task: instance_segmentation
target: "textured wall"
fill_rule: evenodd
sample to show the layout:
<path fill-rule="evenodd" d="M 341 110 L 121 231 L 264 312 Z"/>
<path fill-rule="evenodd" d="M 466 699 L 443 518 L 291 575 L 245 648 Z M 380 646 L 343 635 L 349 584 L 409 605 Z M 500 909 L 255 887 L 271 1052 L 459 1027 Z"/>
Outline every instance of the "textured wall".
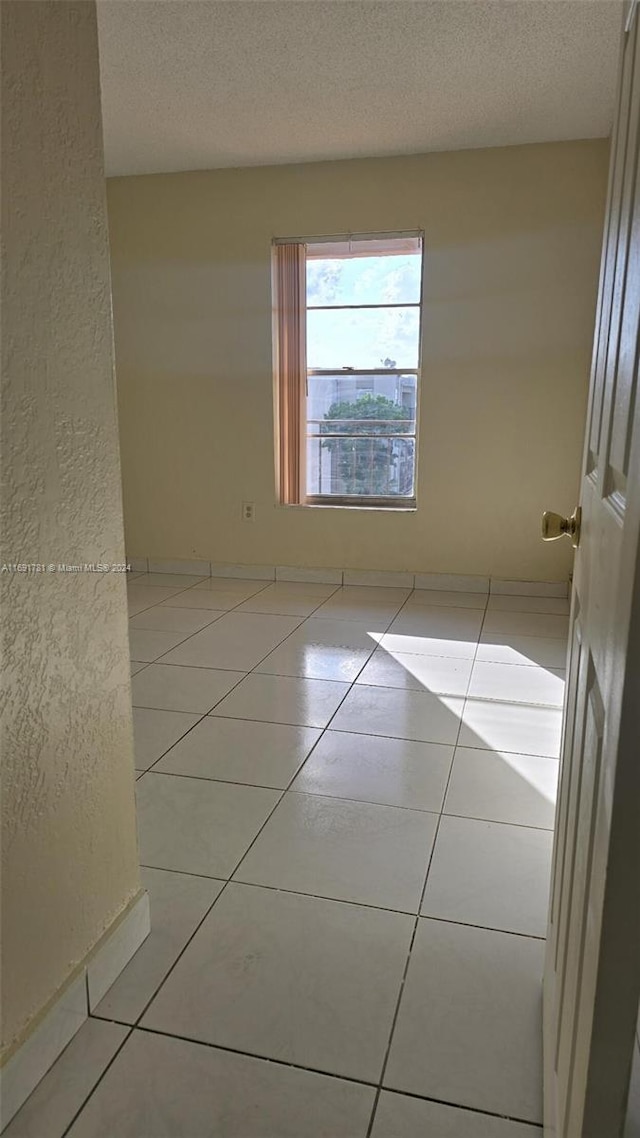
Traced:
<path fill-rule="evenodd" d="M 93 2 L 6 2 L 2 2 L 3 316 L 2 371 L 2 563 L 122 563 L 124 554 L 111 327 L 108 243 L 103 172 L 95 8 Z M 125 580 L 116 574 L 46 572 L 33 574 L 1 573 L 4 687 L 2 744 L 3 762 L 2 822 L 3 1048 L 10 1048 L 139 889 L 135 823 Z"/>
<path fill-rule="evenodd" d="M 542 544 L 539 520 L 544 509 L 572 512 L 578 485 L 606 187 L 608 144 L 598 140 L 418 156 L 115 179 L 108 183 L 127 547 L 131 554 L 273 564 L 319 565 L 496 575 L 526 579 L 565 579 L 573 556 L 569 542 Z M 388 513 L 275 506 L 273 469 L 270 247 L 271 237 L 424 228 L 426 267 L 417 513 Z M 241 501 L 256 502 L 256 521 L 249 525 L 241 521 Z"/>

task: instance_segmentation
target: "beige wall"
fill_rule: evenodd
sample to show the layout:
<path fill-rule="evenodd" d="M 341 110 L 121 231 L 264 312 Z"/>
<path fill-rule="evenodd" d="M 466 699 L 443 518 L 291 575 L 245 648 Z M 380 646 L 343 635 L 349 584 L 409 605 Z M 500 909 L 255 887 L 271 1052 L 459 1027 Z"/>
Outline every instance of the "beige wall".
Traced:
<path fill-rule="evenodd" d="M 71 3 L 6 2 L 2 2 L 3 316 L 2 369 L 2 563 L 120 563 L 123 559 L 123 533 L 112 348 L 107 227 L 102 154 L 95 5 L 81 0 Z M 1 573 L 3 634 L 2 819 L 3 1053 L 8 1053 L 139 889 L 135 820 L 125 581 L 115 574 Z"/>
<path fill-rule="evenodd" d="M 570 513 L 576 500 L 592 338 L 608 157 L 605 140 L 396 158 L 113 179 L 108 185 L 127 549 L 131 555 L 254 563 L 372 568 L 496 575 L 526 579 L 565 578 L 572 560 L 569 543 L 541 544 L 540 516 L 545 507 Z M 270 282 L 270 242 L 273 236 L 292 236 L 423 228 L 426 235 L 426 282 L 419 450 L 418 511 L 401 513 L 277 507 L 274 494 Z M 241 522 L 241 501 L 256 502 L 256 522 Z"/>

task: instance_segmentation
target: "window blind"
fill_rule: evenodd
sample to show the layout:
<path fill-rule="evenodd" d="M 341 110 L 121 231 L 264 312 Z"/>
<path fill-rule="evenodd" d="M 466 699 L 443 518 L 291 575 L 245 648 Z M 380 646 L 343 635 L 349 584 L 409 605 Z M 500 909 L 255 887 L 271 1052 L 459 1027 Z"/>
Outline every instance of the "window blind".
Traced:
<path fill-rule="evenodd" d="M 302 496 L 302 479 L 304 456 L 303 401 L 306 379 L 306 260 L 304 244 L 288 243 L 274 245 L 277 346 L 276 369 L 279 432 L 278 447 L 278 486 L 280 502 L 284 504 L 300 503 Z"/>

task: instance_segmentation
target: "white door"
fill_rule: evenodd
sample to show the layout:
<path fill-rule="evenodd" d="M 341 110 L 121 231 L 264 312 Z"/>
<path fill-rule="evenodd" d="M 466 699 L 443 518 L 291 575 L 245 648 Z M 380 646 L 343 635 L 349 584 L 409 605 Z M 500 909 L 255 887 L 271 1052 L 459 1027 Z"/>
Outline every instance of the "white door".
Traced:
<path fill-rule="evenodd" d="M 571 638 L 544 992 L 545 1135 L 549 1138 L 617 1138 L 622 1136 L 640 984 L 640 394 L 638 387 L 640 286 L 640 179 L 638 175 L 640 119 L 640 13 L 637 2 L 626 5 L 595 341 L 581 486 L 582 530 L 576 555 L 571 617 Z"/>

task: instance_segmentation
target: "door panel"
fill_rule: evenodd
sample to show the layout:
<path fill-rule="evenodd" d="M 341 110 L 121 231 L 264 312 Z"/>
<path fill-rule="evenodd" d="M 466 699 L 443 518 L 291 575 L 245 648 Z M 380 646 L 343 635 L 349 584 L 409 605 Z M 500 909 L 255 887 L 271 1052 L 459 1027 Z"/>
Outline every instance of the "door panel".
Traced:
<path fill-rule="evenodd" d="M 571 868 L 568 862 L 571 857 L 568 847 L 575 822 L 576 780 L 579 776 L 579 766 L 568 762 L 562 764 L 554 845 L 554 859 L 552 881 L 551 921 L 556 928 L 560 926 L 560 912 L 567 912 L 567 906 L 563 903 L 565 890 L 570 887 Z M 565 705 L 563 751 L 571 754 L 574 749 L 579 752 L 581 745 L 581 734 L 576 735 L 581 729 L 585 692 L 585 683 L 581 682 L 580 667 L 583 659 L 580 621 L 574 616 L 572 628 L 571 661 Z M 555 943 L 554 968 L 557 973 L 560 966 L 560 952 L 564 941 L 559 931 Z"/>
<path fill-rule="evenodd" d="M 634 375 L 637 370 L 637 346 L 634 342 L 633 320 L 638 308 L 638 291 L 640 287 L 640 206 L 639 202 L 640 188 L 637 177 L 639 125 L 639 109 L 636 105 L 635 118 L 636 152 L 633 197 L 631 204 L 631 223 L 629 227 L 630 240 L 627 255 L 626 291 L 621 317 L 619 351 L 612 402 L 611 423 L 608 460 L 608 473 L 610 485 L 615 492 L 620 485 L 621 493 L 625 492 L 629 466 L 633 419 Z M 637 85 L 638 94 L 637 103 L 640 104 L 640 81 Z"/>
<path fill-rule="evenodd" d="M 620 75 L 618 97 L 618 112 L 613 132 L 608 196 L 598 306 L 596 317 L 596 337 L 594 347 L 592 384 L 588 435 L 589 439 L 587 473 L 597 469 L 600 446 L 599 434 L 602 420 L 602 405 L 604 390 L 605 362 L 608 354 L 614 284 L 616 277 L 616 264 L 619 247 L 621 184 L 625 168 L 628 133 L 628 110 L 631 91 L 631 70 L 628 59 L 624 58 Z"/>
<path fill-rule="evenodd" d="M 545 1134 L 550 1138 L 622 1138 L 640 986 L 640 402 L 638 395 L 640 299 L 640 44 L 638 4 L 627 8 L 622 45 L 617 117 L 614 132 L 581 490 L 582 532 L 575 562 L 571 617 L 571 640 L 553 864 L 544 993 Z"/>
<path fill-rule="evenodd" d="M 568 1106 L 571 1100 L 577 1031 L 574 1014 L 581 988 L 583 963 L 588 919 L 588 907 L 585 901 L 589 894 L 594 846 L 595 814 L 599 783 L 604 714 L 593 667 L 591 659 L 586 664 L 588 672 L 588 692 L 586 701 L 581 750 L 580 782 L 577 794 L 577 819 L 572 835 L 574 842 L 571 891 L 567 901 L 568 920 L 562 954 L 563 968 L 559 1000 L 558 1047 L 557 1070 L 559 1083 L 567 1088 L 564 1104 L 563 1126 L 566 1130 Z"/>

